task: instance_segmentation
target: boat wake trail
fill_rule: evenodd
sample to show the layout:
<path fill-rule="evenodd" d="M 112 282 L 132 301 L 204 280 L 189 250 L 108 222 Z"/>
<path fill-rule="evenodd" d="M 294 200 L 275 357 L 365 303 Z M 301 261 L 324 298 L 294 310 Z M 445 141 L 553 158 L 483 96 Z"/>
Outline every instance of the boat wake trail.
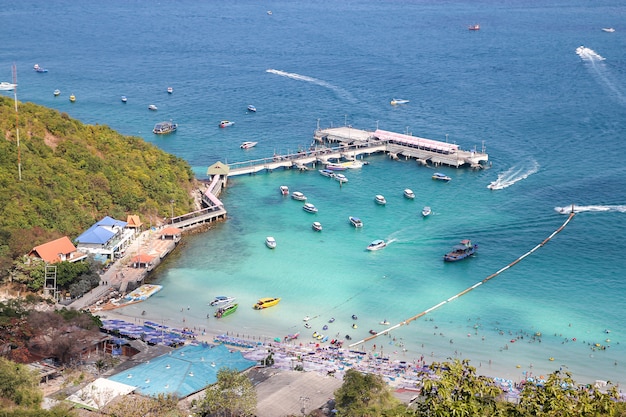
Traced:
<path fill-rule="evenodd" d="M 571 206 L 555 207 L 554 210 L 560 214 L 568 214 L 572 212 L 576 213 L 587 212 L 615 212 L 626 213 L 626 205 L 593 205 L 585 206 L 573 205 L 569 205 Z"/>
<path fill-rule="evenodd" d="M 499 174 L 496 180 L 491 182 L 487 187 L 492 190 L 498 190 L 506 188 L 520 181 L 525 179 L 538 171 L 539 165 L 536 161 L 532 160 L 530 166 L 524 165 L 517 165 L 513 166 L 506 171 Z"/>
<path fill-rule="evenodd" d="M 622 105 L 626 104 L 626 93 L 619 87 L 619 83 L 613 80 L 610 72 L 602 62 L 606 59 L 593 50 L 584 46 L 580 46 L 576 50 L 577 55 L 585 62 L 588 63 L 593 70 L 594 74 L 607 89 L 616 96 L 618 100 Z"/>
<path fill-rule="evenodd" d="M 291 73 L 279 70 L 273 69 L 267 69 L 266 72 L 280 76 L 296 80 L 311 83 L 328 89 L 332 91 L 340 97 L 353 103 L 357 103 L 356 102 L 355 98 L 347 91 L 328 82 L 311 77 L 295 73 Z"/>

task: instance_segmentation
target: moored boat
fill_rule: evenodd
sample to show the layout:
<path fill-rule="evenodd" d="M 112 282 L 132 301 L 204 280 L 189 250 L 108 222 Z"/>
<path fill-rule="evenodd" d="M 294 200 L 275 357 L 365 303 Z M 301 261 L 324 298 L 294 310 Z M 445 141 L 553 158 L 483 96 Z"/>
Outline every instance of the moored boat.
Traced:
<path fill-rule="evenodd" d="M 165 122 L 161 122 L 156 124 L 153 129 L 153 133 L 156 134 L 168 134 L 174 132 L 177 128 L 177 124 L 171 122 L 171 121 L 167 121 Z"/>
<path fill-rule="evenodd" d="M 48 71 L 48 70 L 42 67 L 38 64 L 35 64 L 33 67 L 34 70 L 39 73 L 47 73 Z"/>
<path fill-rule="evenodd" d="M 5 82 L 0 82 L 0 91 L 9 91 L 14 90 L 17 85 L 13 83 Z M 55 92 L 57 91 L 59 90 L 55 90 Z"/>
<path fill-rule="evenodd" d="M 478 24 L 473 24 L 475 25 L 471 25 L 467 28 L 471 31 L 475 31 L 480 30 L 480 25 Z"/>
<path fill-rule="evenodd" d="M 395 98 L 391 100 L 390 104 L 392 105 L 396 105 L 409 103 L 409 100 L 401 99 L 395 99 Z"/>
<path fill-rule="evenodd" d="M 406 198 L 410 199 L 414 199 L 415 197 L 415 196 L 414 192 L 410 189 L 406 188 L 403 193 Z"/>
<path fill-rule="evenodd" d="M 307 199 L 307 198 L 303 193 L 298 191 L 294 191 L 291 195 L 291 198 L 298 201 L 306 201 Z"/>
<path fill-rule="evenodd" d="M 168 94 L 172 94 L 173 92 L 173 88 L 171 87 L 167 87 L 167 92 Z"/>
<path fill-rule="evenodd" d="M 422 214 L 423 217 L 425 217 L 429 216 L 432 212 L 431 208 L 429 206 L 425 206 L 422 210 L 421 214 Z"/>
<path fill-rule="evenodd" d="M 317 213 L 318 211 L 318 209 L 311 203 L 305 203 L 303 206 L 303 210 L 308 212 L 311 213 Z"/>
<path fill-rule="evenodd" d="M 128 102 L 127 101 L 127 97 L 124 95 L 122 96 L 121 97 L 121 101 L 124 103 Z"/>
<path fill-rule="evenodd" d="M 452 262 L 461 260 L 466 258 L 474 254 L 478 247 L 478 245 L 472 244 L 471 240 L 467 239 L 463 239 L 459 244 L 454 246 L 451 252 L 447 253 L 444 257 L 444 261 L 448 262 Z"/>
<path fill-rule="evenodd" d="M 376 195 L 375 198 L 375 202 L 380 205 L 384 205 L 386 204 L 386 200 L 384 196 L 380 195 Z"/>
<path fill-rule="evenodd" d="M 248 105 L 247 108 L 248 111 L 251 112 L 255 112 L 257 111 L 256 107 L 252 105 Z"/>
<path fill-rule="evenodd" d="M 232 122 L 227 120 L 223 120 L 219 122 L 219 127 L 222 128 L 228 127 L 234 125 L 234 122 Z"/>
<path fill-rule="evenodd" d="M 209 304 L 212 306 L 217 306 L 229 304 L 235 301 L 235 297 L 225 296 L 216 296 Z"/>
<path fill-rule="evenodd" d="M 53 93 L 54 96 L 56 97 L 60 95 L 61 93 L 62 92 L 58 89 L 55 89 Z"/>
<path fill-rule="evenodd" d="M 153 111 L 157 111 L 158 109 L 158 107 L 156 105 L 152 104 L 151 103 L 148 107 L 149 110 Z"/>
<path fill-rule="evenodd" d="M 271 249 L 275 249 L 277 245 L 275 238 L 271 236 L 267 236 L 265 240 L 265 243 L 267 247 Z"/>
<path fill-rule="evenodd" d="M 69 97 L 69 101 L 71 102 L 75 102 L 76 100 L 76 98 L 74 94 L 71 94 Z"/>
<path fill-rule="evenodd" d="M 276 305 L 280 302 L 281 298 L 276 298 L 269 297 L 265 298 L 262 298 L 257 301 L 258 302 L 254 304 L 253 308 L 258 310 L 268 308 Z"/>
<path fill-rule="evenodd" d="M 317 222 L 313 222 L 312 227 L 313 230 L 316 231 L 322 231 L 322 225 L 321 223 L 316 221 Z"/>
<path fill-rule="evenodd" d="M 334 178 L 336 180 L 340 182 L 340 183 L 344 183 L 348 182 L 348 178 L 344 175 L 340 173 L 335 173 Z"/>
<path fill-rule="evenodd" d="M 360 228 L 363 227 L 363 223 L 361 219 L 357 217 L 350 216 L 349 219 L 350 223 L 356 228 Z"/>
<path fill-rule="evenodd" d="M 326 169 L 322 169 L 317 171 L 322 175 L 323 176 L 324 176 L 332 178 L 336 175 L 335 174 L 332 170 Z"/>
<path fill-rule="evenodd" d="M 283 185 L 279 187 L 279 189 L 282 195 L 284 195 L 284 196 L 289 194 L 289 190 L 288 186 Z"/>
<path fill-rule="evenodd" d="M 385 241 L 381 239 L 378 239 L 373 241 L 365 248 L 370 251 L 374 251 L 382 249 L 382 248 L 386 247 L 387 243 Z"/>
<path fill-rule="evenodd" d="M 432 179 L 447 182 L 451 180 L 451 177 L 439 172 L 437 172 L 432 175 Z"/>
<path fill-rule="evenodd" d="M 258 142 L 248 141 L 244 141 L 240 146 L 241 149 L 249 149 L 257 145 Z"/>
<path fill-rule="evenodd" d="M 227 316 L 233 313 L 237 310 L 238 306 L 238 302 L 233 304 L 229 304 L 223 307 L 218 308 L 214 313 L 214 317 L 218 318 L 222 318 Z"/>
<path fill-rule="evenodd" d="M 347 169 L 342 163 L 328 163 L 326 166 L 327 171 L 328 170 L 335 171 L 341 171 Z"/>

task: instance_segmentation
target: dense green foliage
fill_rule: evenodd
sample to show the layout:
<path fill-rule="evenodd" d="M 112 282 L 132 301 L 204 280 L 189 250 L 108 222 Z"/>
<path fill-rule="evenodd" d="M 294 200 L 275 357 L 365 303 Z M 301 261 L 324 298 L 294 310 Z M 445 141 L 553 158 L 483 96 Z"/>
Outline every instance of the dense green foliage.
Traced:
<path fill-rule="evenodd" d="M 17 144 L 16 118 L 13 100 L 0 96 L 0 132 L 4 132 L 4 140 L 0 141 L 0 240 L 0 274 L 4 275 L 14 259 L 26 253 L 35 246 L 64 235 L 74 238 L 105 215 L 124 220 L 128 214 L 139 214 L 144 221 L 170 216 L 172 199 L 176 216 L 193 210 L 193 200 L 190 195 L 195 179 L 189 165 L 182 159 L 168 154 L 136 137 L 123 136 L 104 125 L 86 125 L 54 110 L 30 103 L 19 103 L 19 150 Z M 21 182 L 18 176 L 18 154 L 21 164 Z"/>
<path fill-rule="evenodd" d="M 18 406 L 29 408 L 38 407 L 41 401 L 43 396 L 38 386 L 38 376 L 36 372 L 28 369 L 25 365 L 17 364 L 0 356 L 0 399 L 9 401 Z"/>
<path fill-rule="evenodd" d="M 394 408 L 398 405 L 398 401 L 392 396 L 391 392 L 380 375 L 370 374 L 363 374 L 358 371 L 350 368 L 344 375 L 344 381 L 341 387 L 335 392 L 336 400 L 336 406 L 339 416 L 359 416 L 363 417 L 368 416 L 374 417 L 384 415 L 384 410 L 389 410 Z"/>
<path fill-rule="evenodd" d="M 254 416 L 256 412 L 257 399 L 256 392 L 252 383 L 246 375 L 242 374 L 237 371 L 226 368 L 221 368 L 217 374 L 217 383 L 206 389 L 204 397 L 196 407 L 196 415 L 203 417 L 239 417 Z"/>

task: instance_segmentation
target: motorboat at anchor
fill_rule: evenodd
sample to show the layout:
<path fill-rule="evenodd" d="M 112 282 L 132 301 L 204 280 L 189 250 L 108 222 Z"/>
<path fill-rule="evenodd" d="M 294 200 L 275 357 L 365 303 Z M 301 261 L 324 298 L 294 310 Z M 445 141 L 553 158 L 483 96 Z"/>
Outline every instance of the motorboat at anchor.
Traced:
<path fill-rule="evenodd" d="M 322 231 L 322 225 L 321 223 L 316 221 L 312 223 L 312 229 L 315 231 Z"/>
<path fill-rule="evenodd" d="M 386 205 L 386 200 L 384 196 L 380 195 L 376 195 L 375 198 L 375 202 L 380 205 Z"/>
<path fill-rule="evenodd" d="M 251 112 L 255 112 L 257 111 L 256 107 L 252 105 L 248 105 L 247 108 L 248 111 Z"/>
<path fill-rule="evenodd" d="M 318 211 L 318 209 L 311 203 L 305 203 L 303 206 L 303 210 L 308 212 L 311 213 L 317 213 Z"/>
<path fill-rule="evenodd" d="M 244 141 L 240 146 L 241 149 L 249 149 L 257 145 L 258 143 L 259 142 L 248 141 Z"/>
<path fill-rule="evenodd" d="M 322 169 L 317 171 L 323 176 L 329 177 L 330 178 L 334 178 L 335 174 L 336 173 L 331 170 L 327 169 Z"/>
<path fill-rule="evenodd" d="M 58 89 L 55 89 L 53 93 L 54 96 L 56 97 L 60 95 L 61 93 L 62 92 Z"/>
<path fill-rule="evenodd" d="M 275 249 L 277 245 L 275 238 L 271 236 L 267 236 L 265 240 L 265 243 L 267 247 L 271 249 Z"/>
<path fill-rule="evenodd" d="M 395 98 L 391 100 L 390 104 L 392 105 L 396 105 L 405 104 L 409 103 L 409 100 L 401 99 L 395 99 Z"/>
<path fill-rule="evenodd" d="M 458 244 L 453 247 L 452 251 L 443 256 L 444 261 L 448 262 L 452 262 L 461 260 L 466 258 L 474 254 L 478 247 L 478 245 L 472 244 L 471 240 L 465 239 Z"/>
<path fill-rule="evenodd" d="M 220 120 L 219 127 L 222 128 L 229 127 L 234 125 L 234 122 L 226 120 L 222 120 L 221 122 Z"/>
<path fill-rule="evenodd" d="M 223 307 L 218 308 L 214 313 L 214 317 L 219 319 L 227 316 L 233 313 L 237 310 L 239 304 L 235 303 L 233 304 L 229 304 Z"/>
<path fill-rule="evenodd" d="M 369 251 L 374 251 L 379 250 L 387 246 L 387 244 L 384 240 L 380 239 L 378 239 L 373 241 L 365 248 Z"/>
<path fill-rule="evenodd" d="M 298 191 L 294 191 L 291 195 L 291 198 L 298 201 L 306 201 L 307 199 L 307 198 L 303 193 Z"/>
<path fill-rule="evenodd" d="M 0 91 L 9 91 L 14 90 L 17 85 L 17 84 L 6 82 L 0 82 Z M 57 91 L 59 90 L 55 90 L 55 92 Z M 59 93 L 60 95 L 60 90 Z"/>
<path fill-rule="evenodd" d="M 157 111 L 158 109 L 158 107 L 156 105 L 152 104 L 151 103 L 148 107 L 149 110 L 153 111 Z"/>
<path fill-rule="evenodd" d="M 72 93 L 69 97 L 69 101 L 72 102 L 72 103 L 76 101 L 76 96 L 73 94 Z"/>
<path fill-rule="evenodd" d="M 164 121 L 166 122 L 161 122 L 156 124 L 153 129 L 153 133 L 156 134 L 168 134 L 176 131 L 177 129 L 177 124 L 173 123 L 170 121 Z"/>
<path fill-rule="evenodd" d="M 421 214 L 422 214 L 423 217 L 428 217 L 432 212 L 431 208 L 429 206 L 425 206 L 422 210 Z"/>
<path fill-rule="evenodd" d="M 226 305 L 231 303 L 235 301 L 235 297 L 226 296 L 220 295 L 221 296 L 217 296 L 208 304 L 211 306 L 217 306 Z"/>
<path fill-rule="evenodd" d="M 282 195 L 285 196 L 289 194 L 289 190 L 288 186 L 283 185 L 279 187 L 279 189 Z"/>
<path fill-rule="evenodd" d="M 334 179 L 341 183 L 345 183 L 348 182 L 348 178 L 344 175 L 340 173 L 335 173 L 334 175 Z"/>
<path fill-rule="evenodd" d="M 36 72 L 41 73 L 46 73 L 49 71 L 38 64 L 34 64 L 33 68 Z"/>
<path fill-rule="evenodd" d="M 412 190 L 407 188 L 408 189 L 405 189 L 403 193 L 405 198 L 409 199 L 413 199 L 415 198 L 415 194 Z"/>
<path fill-rule="evenodd" d="M 468 30 L 473 31 L 475 31 L 480 30 L 480 26 L 479 24 L 476 24 L 468 26 Z"/>
<path fill-rule="evenodd" d="M 361 219 L 357 217 L 350 216 L 349 219 L 350 223 L 356 228 L 360 228 L 363 227 L 363 223 Z"/>
<path fill-rule="evenodd" d="M 126 103 L 128 100 L 126 96 L 124 95 L 122 96 L 121 97 L 121 101 L 124 103 Z"/>
<path fill-rule="evenodd" d="M 451 180 L 451 177 L 439 172 L 437 172 L 432 175 L 432 179 L 441 181 L 448 182 Z"/>
<path fill-rule="evenodd" d="M 254 304 L 253 308 L 257 310 L 259 310 L 271 307 L 276 305 L 280 302 L 281 298 L 276 298 L 268 297 L 266 298 L 262 298 L 257 301 L 258 302 Z"/>
<path fill-rule="evenodd" d="M 172 94 L 173 92 L 173 87 L 167 87 L 167 92 L 168 94 Z"/>

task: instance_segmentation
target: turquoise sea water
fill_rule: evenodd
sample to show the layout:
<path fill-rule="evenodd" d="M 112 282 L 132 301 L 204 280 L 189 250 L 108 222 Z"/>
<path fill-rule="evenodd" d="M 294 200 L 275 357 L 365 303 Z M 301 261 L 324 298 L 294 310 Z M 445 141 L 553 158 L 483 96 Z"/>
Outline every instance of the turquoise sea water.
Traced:
<path fill-rule="evenodd" d="M 400 357 L 440 360 L 455 356 L 468 358 L 481 372 L 518 379 L 530 372 L 538 376 L 566 366 L 580 383 L 602 378 L 624 383 L 626 263 L 620 247 L 626 228 L 626 169 L 624 165 L 626 121 L 626 27 L 621 27 L 626 7 L 615 1 L 557 1 L 519 5 L 513 2 L 425 1 L 268 2 L 163 2 L 156 4 L 134 1 L 40 3 L 29 0 L 1 8 L 3 48 L 0 52 L 0 81 L 10 81 L 12 62 L 18 66 L 18 99 L 57 108 L 87 123 L 107 124 L 125 134 L 137 135 L 189 161 L 200 178 L 211 163 L 261 158 L 310 146 L 314 128 L 348 124 L 361 129 L 383 129 L 454 142 L 466 149 L 486 147 L 493 165 L 485 171 L 438 169 L 454 178 L 448 185 L 430 180 L 433 170 L 410 161 L 392 161 L 381 155 L 368 158 L 370 165 L 346 173 L 350 181 L 343 186 L 314 172 L 283 171 L 231 179 L 222 197 L 230 218 L 206 234 L 191 236 L 154 278 L 165 288 L 140 306 L 129 307 L 123 314 L 140 316 L 140 310 L 158 320 L 270 339 L 299 331 L 303 340 L 333 316 L 336 320 L 326 333 L 362 339 L 384 319 L 397 324 L 443 301 L 496 272 L 543 241 L 567 219 L 553 208 L 576 204 L 581 211 L 564 230 L 542 248 L 496 278 L 418 320 L 364 346 Z M 222 320 L 207 319 L 208 301 L 220 294 L 236 296 L 241 304 L 237 313 Z M 476 257 L 459 263 L 443 264 L 442 255 L 464 237 L 480 245 Z M 279 185 L 303 192 L 320 210 L 315 216 L 304 212 L 299 203 L 278 194 Z M 155 136 L 150 132 L 155 123 L 171 119 L 180 125 L 175 135 Z M 260 312 L 250 308 L 257 298 L 282 296 L 279 306 Z M 380 238 L 392 241 L 384 251 L 365 252 L 368 242 Z M 582 44 L 606 59 L 581 59 L 574 50 Z M 366 227 L 357 231 L 347 223 L 350 215 L 361 217 Z M 498 177 L 509 186 L 494 192 L 485 187 Z M 419 213 L 424 204 L 433 207 L 433 216 L 423 220 Z M 271 234 L 279 245 L 273 252 L 262 243 Z M 384 208 L 373 203 L 374 194 L 384 194 L 388 202 Z M 249 139 L 260 144 L 245 152 L 238 145 Z M 403 188 L 415 190 L 415 202 L 402 198 Z M 389 106 L 391 98 L 409 99 L 407 106 Z M 314 220 L 322 222 L 325 230 L 315 234 L 310 227 Z M 236 123 L 226 130 L 216 127 L 222 118 Z M 303 316 L 313 316 L 311 331 L 303 328 Z M 31 69 L 36 62 L 50 71 L 40 75 Z M 246 105 L 254 104 L 259 112 L 247 114 Z M 480 23 L 481 31 L 466 30 L 473 23 Z M 148 104 L 157 104 L 158 112 L 148 112 Z M 73 104 L 67 99 L 72 92 L 78 99 Z M 600 31 L 611 25 L 616 33 Z M 351 315 L 358 315 L 356 330 Z"/>

